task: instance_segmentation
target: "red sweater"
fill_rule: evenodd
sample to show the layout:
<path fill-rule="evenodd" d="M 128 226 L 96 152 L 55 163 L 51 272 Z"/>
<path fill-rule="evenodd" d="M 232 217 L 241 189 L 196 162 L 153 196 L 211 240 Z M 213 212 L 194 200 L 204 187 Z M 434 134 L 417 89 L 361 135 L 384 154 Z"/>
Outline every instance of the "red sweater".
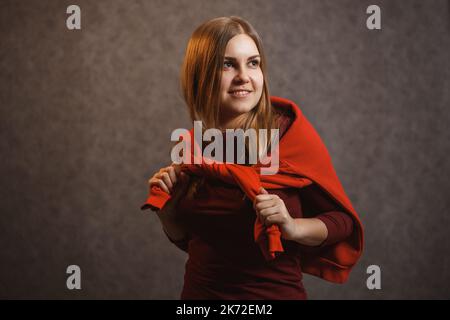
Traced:
<path fill-rule="evenodd" d="M 310 251 L 317 250 L 346 238 L 352 233 L 353 222 L 350 216 L 342 211 L 334 202 L 330 201 L 315 184 L 302 188 L 268 189 L 269 193 L 278 195 L 285 203 L 291 216 L 295 218 L 304 218 L 302 207 L 308 208 L 308 212 L 324 222 L 328 230 L 328 237 L 320 246 L 314 247 L 304 246 L 292 241 L 281 240 L 286 251 L 270 262 L 264 259 L 258 246 L 252 236 L 255 212 L 250 201 L 238 186 L 225 184 L 218 180 L 207 180 L 192 200 L 182 199 L 178 207 L 181 221 L 190 233 L 188 237 L 179 241 L 174 241 L 167 235 L 170 241 L 190 255 L 186 264 L 182 299 L 306 299 L 306 293 L 303 286 L 300 260 L 302 255 L 302 250 Z M 291 124 L 292 118 L 283 116 L 280 128 L 280 138 Z"/>
<path fill-rule="evenodd" d="M 189 250 L 191 262 L 202 261 L 201 258 L 211 256 L 218 249 L 223 249 L 218 260 L 209 265 L 221 267 L 226 266 L 230 269 L 249 258 L 251 270 L 262 268 L 257 259 L 265 258 L 265 266 L 282 263 L 292 254 L 291 244 L 281 240 L 278 226 L 264 227 L 255 216 L 253 211 L 248 212 L 249 207 L 244 206 L 247 200 L 228 196 L 223 187 L 233 188 L 237 185 L 253 201 L 261 185 L 272 194 L 282 188 L 286 192 L 300 193 L 300 198 L 309 199 L 303 202 L 303 215 L 309 217 L 325 212 L 318 199 L 323 198 L 333 205 L 333 209 L 349 215 L 353 223 L 353 229 L 350 236 L 338 242 L 345 233 L 333 232 L 333 227 L 339 230 L 351 229 L 350 224 L 345 222 L 346 216 L 342 214 L 328 214 L 320 216 L 330 230 L 330 236 L 321 247 L 303 247 L 295 243 L 295 248 L 301 251 L 301 260 L 296 253 L 297 270 L 301 268 L 303 272 L 337 283 L 345 282 L 351 270 L 361 256 L 363 247 L 363 229 L 359 217 L 345 193 L 333 167 L 329 154 L 320 137 L 298 107 L 291 101 L 277 97 L 271 97 L 271 102 L 275 109 L 292 114 L 293 122 L 280 140 L 280 168 L 276 175 L 258 175 L 259 170 L 263 167 L 257 165 L 252 167 L 233 164 L 183 164 L 182 170 L 192 175 L 198 175 L 206 177 L 209 183 L 204 186 L 206 193 L 208 184 L 216 184 L 207 197 L 201 197 L 200 193 L 192 203 L 181 203 L 185 212 L 180 216 L 189 217 L 189 208 L 196 215 L 186 222 L 187 226 L 198 218 L 205 218 L 211 228 L 199 228 L 201 220 L 190 226 L 193 238 L 189 241 L 189 248 L 193 246 L 195 239 L 202 239 L 202 244 L 207 244 L 207 248 L 212 249 L 211 254 L 202 254 L 198 257 L 193 256 Z M 248 246 L 239 236 L 245 225 L 239 221 L 229 224 L 228 230 L 215 243 L 214 238 L 219 232 L 213 232 L 215 221 L 221 222 L 222 216 L 237 217 L 240 212 L 247 212 L 243 219 L 250 216 L 254 222 L 253 235 L 253 243 Z M 157 187 L 152 187 L 149 196 L 143 209 L 150 207 L 156 209 L 162 208 L 171 196 Z M 222 283 L 216 277 L 217 273 L 212 272 L 212 278 L 205 277 L 201 280 L 214 286 Z M 253 257 L 247 249 L 255 245 L 255 241 L 260 249 L 258 257 Z M 227 220 L 217 224 L 219 229 L 226 230 Z M 273 279 L 284 279 L 280 275 L 261 281 L 266 283 Z M 230 253 L 232 260 L 228 260 L 226 248 L 233 248 Z M 295 205 L 291 204 L 288 208 L 293 215 Z M 241 268 L 239 274 L 244 275 L 248 272 Z M 191 272 L 186 274 L 201 275 L 201 272 Z M 242 284 L 247 280 L 239 278 L 238 283 Z M 235 189 L 239 198 L 242 191 Z M 313 196 L 304 196 L 307 191 Z M 215 297 L 212 292 L 208 296 Z M 335 235 L 338 240 L 332 240 Z M 199 264 L 209 264 L 205 261 Z"/>

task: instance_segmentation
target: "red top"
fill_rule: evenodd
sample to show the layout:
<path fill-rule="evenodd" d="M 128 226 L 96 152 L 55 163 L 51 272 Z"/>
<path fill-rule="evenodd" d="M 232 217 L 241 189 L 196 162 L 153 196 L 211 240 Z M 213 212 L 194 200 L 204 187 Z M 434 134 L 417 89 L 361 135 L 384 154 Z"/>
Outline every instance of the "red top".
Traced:
<path fill-rule="evenodd" d="M 306 299 L 306 293 L 302 284 L 302 276 L 300 262 L 302 250 L 319 250 L 323 247 L 337 242 L 347 237 L 352 233 L 353 225 L 352 219 L 324 195 L 318 186 L 313 185 L 300 189 L 295 188 L 269 189 L 269 193 L 278 195 L 285 203 L 291 216 L 295 218 L 303 217 L 302 207 L 311 207 L 311 213 L 324 222 L 328 230 L 328 237 L 320 246 L 308 248 L 292 241 L 282 240 L 285 251 L 273 260 L 267 261 L 262 254 L 252 235 L 255 213 L 251 202 L 237 185 L 225 184 L 221 181 L 208 179 L 191 200 L 185 198 L 180 201 L 178 208 L 181 221 L 189 231 L 189 236 L 185 239 L 176 242 L 169 238 L 176 246 L 190 254 L 186 266 L 182 299 Z M 291 124 L 292 118 L 283 116 L 280 126 L 280 138 Z"/>

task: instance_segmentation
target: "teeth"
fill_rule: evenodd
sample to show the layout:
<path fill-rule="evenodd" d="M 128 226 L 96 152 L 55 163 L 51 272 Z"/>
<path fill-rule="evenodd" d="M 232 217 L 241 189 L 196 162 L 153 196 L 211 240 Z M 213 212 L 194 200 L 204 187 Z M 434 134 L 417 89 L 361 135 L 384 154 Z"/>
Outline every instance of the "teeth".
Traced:
<path fill-rule="evenodd" d="M 248 94 L 250 92 L 248 91 L 235 91 L 234 90 L 233 95 L 244 96 Z"/>

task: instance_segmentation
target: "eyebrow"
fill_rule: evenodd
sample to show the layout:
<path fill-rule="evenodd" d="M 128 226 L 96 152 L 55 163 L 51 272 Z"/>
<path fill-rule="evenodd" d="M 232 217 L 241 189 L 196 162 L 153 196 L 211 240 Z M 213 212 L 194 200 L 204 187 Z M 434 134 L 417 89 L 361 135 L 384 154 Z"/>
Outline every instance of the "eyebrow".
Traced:
<path fill-rule="evenodd" d="M 235 61 L 236 61 L 236 58 L 227 56 L 225 56 L 224 59 Z M 250 57 L 246 60 L 250 60 L 256 58 L 260 58 L 260 55 L 255 55 Z"/>

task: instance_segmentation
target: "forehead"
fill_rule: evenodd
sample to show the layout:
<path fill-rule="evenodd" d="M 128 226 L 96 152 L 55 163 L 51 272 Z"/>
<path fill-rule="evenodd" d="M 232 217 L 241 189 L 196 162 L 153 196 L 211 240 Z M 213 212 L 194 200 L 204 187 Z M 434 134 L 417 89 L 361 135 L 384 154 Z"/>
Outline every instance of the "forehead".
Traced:
<path fill-rule="evenodd" d="M 251 37 L 245 34 L 240 34 L 235 36 L 229 40 L 226 47 L 225 54 L 227 56 L 238 58 L 244 58 L 255 55 L 259 54 L 258 48 L 255 43 Z"/>

